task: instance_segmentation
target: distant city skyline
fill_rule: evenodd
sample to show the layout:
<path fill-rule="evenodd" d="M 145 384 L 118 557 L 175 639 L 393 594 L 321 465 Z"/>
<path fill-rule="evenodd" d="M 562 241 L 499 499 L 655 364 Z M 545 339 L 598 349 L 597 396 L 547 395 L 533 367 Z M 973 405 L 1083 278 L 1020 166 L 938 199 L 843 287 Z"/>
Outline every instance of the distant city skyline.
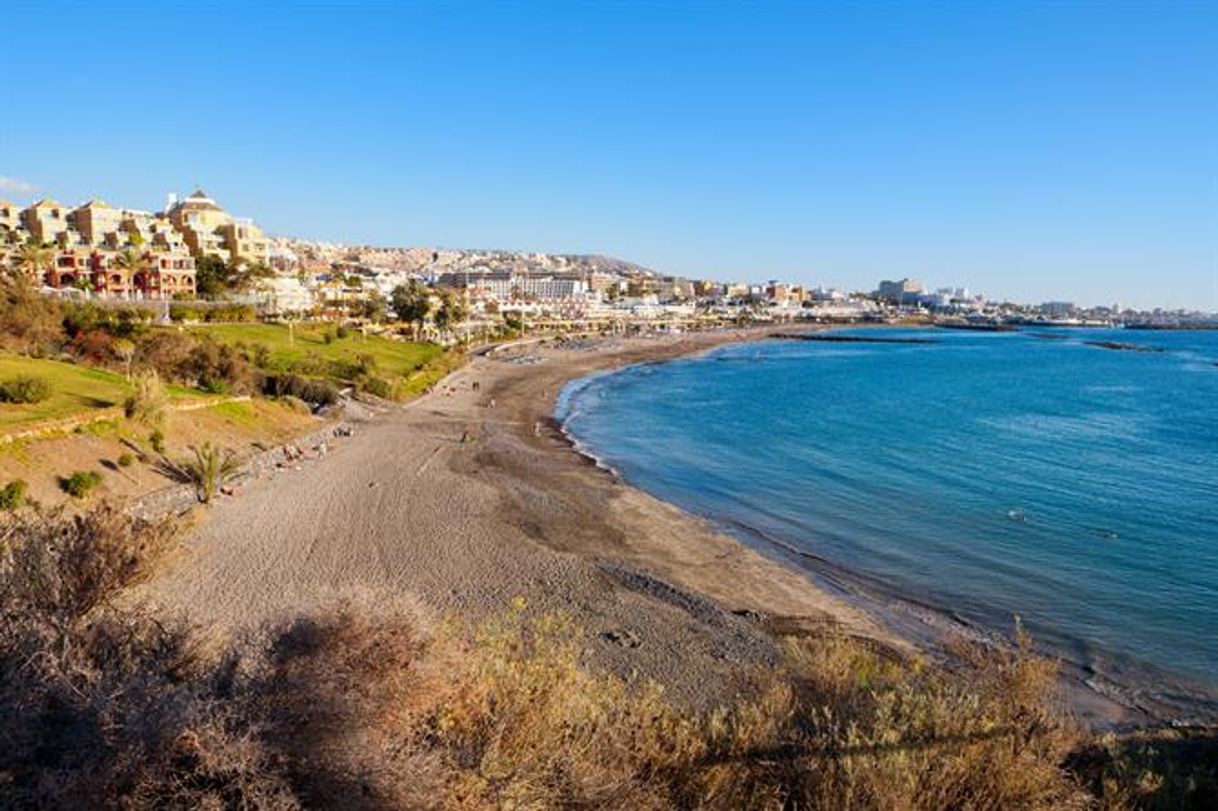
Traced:
<path fill-rule="evenodd" d="M 1218 66 L 1212 57 L 1218 14 L 1208 3 L 1116 4 L 1073 3 L 817 5 L 504 4 L 305 6 L 286 14 L 273 4 L 209 5 L 208 18 L 241 20 L 216 37 L 194 10 L 128 3 L 99 7 L 46 3 L 5 10 L 14 31 L 55 31 L 54 48 L 37 36 L 8 39 L 0 66 L 12 78 L 0 122 L 0 197 L 24 203 L 46 194 L 70 205 L 94 196 L 129 207 L 162 208 L 166 193 L 202 187 L 235 213 L 256 218 L 270 233 L 337 242 L 607 254 L 675 275 L 872 289 L 879 278 L 918 277 L 930 288 L 963 285 L 998 299 L 1218 310 Z"/>

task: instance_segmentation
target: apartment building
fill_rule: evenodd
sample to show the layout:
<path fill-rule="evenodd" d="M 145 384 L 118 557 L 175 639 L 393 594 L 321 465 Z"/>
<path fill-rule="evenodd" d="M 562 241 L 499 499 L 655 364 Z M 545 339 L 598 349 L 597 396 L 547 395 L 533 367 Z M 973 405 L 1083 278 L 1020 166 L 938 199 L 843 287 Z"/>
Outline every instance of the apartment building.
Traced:
<path fill-rule="evenodd" d="M 165 214 L 176 230 L 181 233 L 188 248 L 196 257 L 215 256 L 231 262 L 254 262 L 269 265 L 271 244 L 269 239 L 251 220 L 233 217 L 200 189 L 180 201 L 172 194 Z"/>
<path fill-rule="evenodd" d="M 23 244 L 32 243 L 48 247 L 50 254 L 38 280 L 42 285 L 55 289 L 74 289 L 101 296 L 128 299 L 165 299 L 177 296 L 193 296 L 195 292 L 195 263 L 181 235 L 176 232 L 168 219 L 143 212 L 115 208 L 100 200 L 93 200 L 72 209 L 50 199 L 42 199 L 22 209 L 7 201 L 0 201 L 0 264 L 17 264 Z"/>

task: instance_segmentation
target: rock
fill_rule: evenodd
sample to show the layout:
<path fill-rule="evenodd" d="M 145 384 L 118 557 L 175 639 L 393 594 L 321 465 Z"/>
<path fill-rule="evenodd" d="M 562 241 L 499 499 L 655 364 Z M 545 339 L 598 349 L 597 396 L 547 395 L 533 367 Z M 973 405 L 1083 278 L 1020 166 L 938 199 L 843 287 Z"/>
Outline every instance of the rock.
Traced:
<path fill-rule="evenodd" d="M 636 648 L 641 645 L 641 641 L 636 634 L 628 630 L 622 629 L 607 631 L 600 636 L 605 640 L 623 647 L 632 648 Z"/>

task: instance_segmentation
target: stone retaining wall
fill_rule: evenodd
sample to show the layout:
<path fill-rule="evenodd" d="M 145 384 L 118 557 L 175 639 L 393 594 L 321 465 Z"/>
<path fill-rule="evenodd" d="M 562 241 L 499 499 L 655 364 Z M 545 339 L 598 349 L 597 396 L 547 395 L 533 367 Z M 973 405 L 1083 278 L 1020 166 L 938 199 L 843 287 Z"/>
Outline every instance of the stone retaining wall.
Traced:
<path fill-rule="evenodd" d="M 299 449 L 306 454 L 306 459 L 316 459 L 320 447 L 324 444 L 331 444 L 353 429 L 351 423 L 344 419 L 291 440 L 287 445 L 281 445 L 256 454 L 244 463 L 239 474 L 232 480 L 231 485 L 238 488 L 252 481 L 274 473 L 280 464 L 296 464 L 288 460 L 285 448 L 289 446 Z M 172 514 L 180 514 L 199 503 L 195 485 L 182 483 L 170 485 L 132 500 L 127 507 L 129 511 L 143 519 L 153 519 Z"/>

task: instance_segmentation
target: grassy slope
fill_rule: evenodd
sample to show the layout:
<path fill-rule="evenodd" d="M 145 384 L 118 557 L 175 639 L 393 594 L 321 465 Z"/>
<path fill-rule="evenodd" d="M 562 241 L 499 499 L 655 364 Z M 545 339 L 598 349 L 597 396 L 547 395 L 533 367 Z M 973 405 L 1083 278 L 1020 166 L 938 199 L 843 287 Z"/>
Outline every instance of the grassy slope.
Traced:
<path fill-rule="evenodd" d="M 378 373 L 389 376 L 407 377 L 423 365 L 436 360 L 444 351 L 437 345 L 396 341 L 354 332 L 343 338 L 334 338 L 327 345 L 323 336 L 334 328 L 315 325 L 303 325 L 295 328 L 293 341 L 286 326 L 268 324 L 236 324 L 232 325 L 201 325 L 190 329 L 210 335 L 225 343 L 263 344 L 271 351 L 269 371 L 311 373 L 327 372 L 325 376 L 354 377 L 363 355 L 374 359 Z"/>
<path fill-rule="evenodd" d="M 17 478 L 28 482 L 30 497 L 46 505 L 79 504 L 62 493 L 57 479 L 78 470 L 92 470 L 102 475 L 102 484 L 91 500 L 112 496 L 125 497 L 137 496 L 171 483 L 156 467 L 149 440 L 152 427 L 120 417 L 112 420 L 105 420 L 74 431 L 0 445 L 0 487 Z M 259 448 L 281 444 L 323 425 L 320 420 L 269 400 L 256 399 L 248 402 L 221 402 L 207 408 L 168 414 L 163 426 L 169 459 L 179 460 L 189 455 L 188 446 L 210 441 L 238 452 L 243 457 L 257 452 Z M 123 469 L 116 464 L 120 455 L 133 454 L 136 447 L 143 448 L 150 458 Z"/>
<path fill-rule="evenodd" d="M 63 419 L 121 405 L 133 387 L 121 375 L 81 365 L 52 360 L 30 358 L 0 353 L 0 380 L 21 376 L 33 376 L 48 380 L 54 389 L 52 395 L 42 403 L 28 404 L 0 403 L 0 435 L 8 430 L 18 430 L 43 421 Z M 177 401 L 203 398 L 208 396 L 179 387 L 169 387 L 171 400 Z"/>

